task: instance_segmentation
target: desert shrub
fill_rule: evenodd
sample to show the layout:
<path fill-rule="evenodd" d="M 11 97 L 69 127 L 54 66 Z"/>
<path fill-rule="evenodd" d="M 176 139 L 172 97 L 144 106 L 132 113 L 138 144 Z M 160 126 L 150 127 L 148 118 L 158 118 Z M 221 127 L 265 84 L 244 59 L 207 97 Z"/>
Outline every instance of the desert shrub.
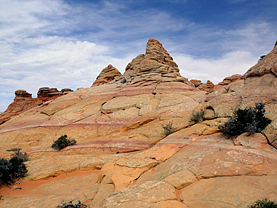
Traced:
<path fill-rule="evenodd" d="M 201 110 L 200 111 L 192 115 L 192 119 L 191 117 L 190 122 L 199 122 L 199 121 L 204 119 L 204 112 L 205 111 Z"/>
<path fill-rule="evenodd" d="M 253 205 L 247 207 L 250 208 L 277 208 L 277 203 L 271 201 L 265 198 L 266 199 L 261 200 L 257 200 Z"/>
<path fill-rule="evenodd" d="M 19 152 L 21 151 L 21 148 L 14 148 L 10 150 L 6 150 L 8 151 L 12 151 L 15 153 L 11 156 L 14 157 L 16 157 L 20 159 L 23 159 L 23 162 L 29 161 L 29 157 L 28 159 L 29 156 L 26 152 L 24 153 Z"/>
<path fill-rule="evenodd" d="M 261 56 L 260 57 L 258 61 L 259 62 L 267 55 L 263 55 Z"/>
<path fill-rule="evenodd" d="M 25 175 L 27 172 L 26 166 L 24 165 L 23 160 L 22 158 L 18 158 L 17 156 L 14 156 L 9 159 L 10 160 L 2 158 L 0 161 L 0 186 L 5 185 L 10 185 L 15 182 L 15 180 L 25 176 Z"/>
<path fill-rule="evenodd" d="M 54 142 L 52 145 L 52 148 L 59 150 L 60 150 L 68 146 L 74 145 L 76 144 L 76 140 L 72 139 L 67 139 L 67 135 L 64 135 L 60 137 L 55 141 Z"/>
<path fill-rule="evenodd" d="M 164 134 L 167 136 L 171 134 L 173 130 L 173 126 L 172 128 L 173 123 L 171 122 L 167 123 L 169 124 L 163 125 L 162 126 L 164 130 Z"/>
<path fill-rule="evenodd" d="M 55 208 L 85 208 L 88 206 L 84 204 L 82 204 L 79 200 L 77 204 L 73 204 L 72 201 L 73 203 L 73 200 L 68 202 L 67 203 L 63 201 L 64 202 L 60 202 L 62 203 Z"/>
<path fill-rule="evenodd" d="M 233 116 L 230 117 L 229 121 L 228 121 L 223 125 L 219 126 L 219 129 L 223 131 L 223 134 L 227 136 L 227 138 L 231 138 L 233 136 L 239 135 L 248 131 L 249 135 L 256 133 L 261 133 L 264 135 L 261 131 L 265 129 L 265 127 L 272 121 L 264 116 L 265 112 L 264 106 L 266 105 L 262 102 L 261 103 L 257 103 L 256 102 L 255 107 L 251 107 L 244 109 L 239 109 L 235 111 Z"/>

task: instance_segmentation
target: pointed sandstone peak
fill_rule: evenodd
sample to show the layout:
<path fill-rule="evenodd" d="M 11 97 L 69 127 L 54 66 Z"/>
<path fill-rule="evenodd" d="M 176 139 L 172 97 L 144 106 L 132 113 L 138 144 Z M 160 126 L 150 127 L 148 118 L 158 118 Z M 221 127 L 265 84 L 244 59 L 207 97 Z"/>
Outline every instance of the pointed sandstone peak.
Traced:
<path fill-rule="evenodd" d="M 96 79 L 96 80 L 93 84 L 92 86 L 97 86 L 110 82 L 115 79 L 121 77 L 122 75 L 115 67 L 110 64 L 105 68 L 103 69 Z"/>
<path fill-rule="evenodd" d="M 146 53 L 138 56 L 131 61 L 127 66 L 125 72 L 123 76 L 127 79 L 134 77 L 138 78 L 138 76 L 147 75 L 151 75 L 148 80 L 153 80 L 157 79 L 157 81 L 162 82 L 187 82 L 179 73 L 179 69 L 177 64 L 173 60 L 169 53 L 165 50 L 160 42 L 154 39 L 150 39 L 147 44 Z"/>
<path fill-rule="evenodd" d="M 277 40 L 272 51 L 269 53 L 263 58 L 255 65 L 248 70 L 244 75 L 244 77 L 245 79 L 249 77 L 258 77 L 262 76 L 266 74 L 272 74 L 276 76 L 277 78 Z"/>
<path fill-rule="evenodd" d="M 157 55 L 155 56 L 160 55 L 166 56 L 169 57 L 172 61 L 172 58 L 159 41 L 152 38 L 148 40 L 146 50 L 146 54 L 153 55 Z"/>

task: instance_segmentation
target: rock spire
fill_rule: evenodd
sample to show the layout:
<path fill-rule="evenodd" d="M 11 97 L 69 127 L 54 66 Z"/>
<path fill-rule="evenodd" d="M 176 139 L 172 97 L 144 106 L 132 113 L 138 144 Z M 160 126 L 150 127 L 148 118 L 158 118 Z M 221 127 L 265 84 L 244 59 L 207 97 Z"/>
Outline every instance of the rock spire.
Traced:
<path fill-rule="evenodd" d="M 146 53 L 139 55 L 130 62 L 127 66 L 123 75 L 127 81 L 132 82 L 133 79 L 135 82 L 139 82 L 140 80 L 147 81 L 151 80 L 155 82 L 184 82 L 191 85 L 188 81 L 179 74 L 179 69 L 177 64 L 173 60 L 173 59 L 158 40 L 153 39 L 149 39 L 146 49 Z"/>
<path fill-rule="evenodd" d="M 96 79 L 92 86 L 97 86 L 108 83 L 109 82 L 113 80 L 122 76 L 122 74 L 118 71 L 119 70 L 110 64 L 105 68 L 103 69 Z"/>

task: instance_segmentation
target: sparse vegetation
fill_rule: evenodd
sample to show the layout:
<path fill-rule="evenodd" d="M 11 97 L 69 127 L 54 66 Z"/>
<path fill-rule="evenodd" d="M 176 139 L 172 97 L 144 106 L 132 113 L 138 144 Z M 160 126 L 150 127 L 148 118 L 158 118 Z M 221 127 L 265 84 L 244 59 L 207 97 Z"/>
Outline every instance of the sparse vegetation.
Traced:
<path fill-rule="evenodd" d="M 162 126 L 164 130 L 164 134 L 167 136 L 171 134 L 173 130 L 173 126 L 172 128 L 173 123 L 171 122 L 167 123 L 169 124 L 163 125 Z"/>
<path fill-rule="evenodd" d="M 265 198 L 266 199 L 261 200 L 257 200 L 253 205 L 247 207 L 250 208 L 277 208 L 277 203 L 276 203 Z"/>
<path fill-rule="evenodd" d="M 9 186 L 15 182 L 15 180 L 25 176 L 26 172 L 27 174 L 27 169 L 22 158 L 20 158 L 15 155 L 8 159 L 10 160 L 2 158 L 0 161 L 0 186 L 5 185 Z"/>
<path fill-rule="evenodd" d="M 79 201 L 77 202 L 79 203 L 75 204 L 72 203 L 73 201 L 74 200 L 67 202 L 62 201 L 64 202 L 60 202 L 62 203 L 55 208 L 85 208 L 88 206 L 84 204 Z"/>
<path fill-rule="evenodd" d="M 194 114 L 193 115 L 191 119 L 190 118 L 190 122 L 198 122 L 204 120 L 204 110 L 200 110 L 200 111 Z"/>
<path fill-rule="evenodd" d="M 262 102 L 261 103 L 257 103 L 256 102 L 255 107 L 251 107 L 244 109 L 239 109 L 235 111 L 233 116 L 231 116 L 228 122 L 227 122 L 223 125 L 219 126 L 219 129 L 223 131 L 223 134 L 230 138 L 233 136 L 239 135 L 243 133 L 248 132 L 249 134 L 250 135 L 254 133 L 262 133 L 262 129 L 263 131 L 267 125 L 272 121 L 264 116 L 265 112 L 264 106 L 266 105 Z"/>
<path fill-rule="evenodd" d="M 259 62 L 267 55 L 263 55 L 261 56 L 260 57 L 258 61 Z"/>
<path fill-rule="evenodd" d="M 72 139 L 67 139 L 67 135 L 64 135 L 60 137 L 55 141 L 54 142 L 52 145 L 52 148 L 59 150 L 60 150 L 68 146 L 74 145 L 76 144 L 76 140 Z"/>
<path fill-rule="evenodd" d="M 28 156 L 26 152 L 24 153 L 19 152 L 21 151 L 21 148 L 14 148 L 10 150 L 6 150 L 8 151 L 12 151 L 15 153 L 11 156 L 16 157 L 20 159 L 23 159 L 23 162 L 29 161 L 29 154 Z"/>
<path fill-rule="evenodd" d="M 272 146 L 272 145 L 266 135 L 262 132 L 271 121 L 270 119 L 264 116 L 265 112 L 265 108 L 264 110 L 265 105 L 262 101 L 261 103 L 257 103 L 256 102 L 255 107 L 251 107 L 244 109 L 239 109 L 235 111 L 233 116 L 231 116 L 228 122 L 227 122 L 223 125 L 219 126 L 219 129 L 223 131 L 223 134 L 229 138 L 247 132 L 249 133 L 249 135 L 256 133 L 260 133 L 266 137 L 268 143 Z"/>

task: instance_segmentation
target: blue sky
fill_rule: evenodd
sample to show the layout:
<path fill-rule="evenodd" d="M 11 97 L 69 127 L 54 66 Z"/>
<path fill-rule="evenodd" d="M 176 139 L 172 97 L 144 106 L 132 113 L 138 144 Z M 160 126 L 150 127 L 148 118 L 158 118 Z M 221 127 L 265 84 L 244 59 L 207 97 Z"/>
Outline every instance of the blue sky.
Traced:
<path fill-rule="evenodd" d="M 269 0 L 175 0 L 75 0 L 0 0 L 0 112 L 5 110 L 13 100 L 15 90 L 24 89 L 36 96 L 38 89 L 45 86 L 61 89 L 66 88 L 90 87 L 101 70 L 109 64 L 113 65 L 123 73 L 126 66 L 136 56 L 145 52 L 146 44 L 149 38 L 154 38 L 160 41 L 179 66 L 181 75 L 189 79 L 210 80 L 215 83 L 219 82 L 225 77 L 236 73 L 243 74 L 258 61 L 260 55 L 266 54 L 271 51 L 277 38 L 277 0 Z"/>

